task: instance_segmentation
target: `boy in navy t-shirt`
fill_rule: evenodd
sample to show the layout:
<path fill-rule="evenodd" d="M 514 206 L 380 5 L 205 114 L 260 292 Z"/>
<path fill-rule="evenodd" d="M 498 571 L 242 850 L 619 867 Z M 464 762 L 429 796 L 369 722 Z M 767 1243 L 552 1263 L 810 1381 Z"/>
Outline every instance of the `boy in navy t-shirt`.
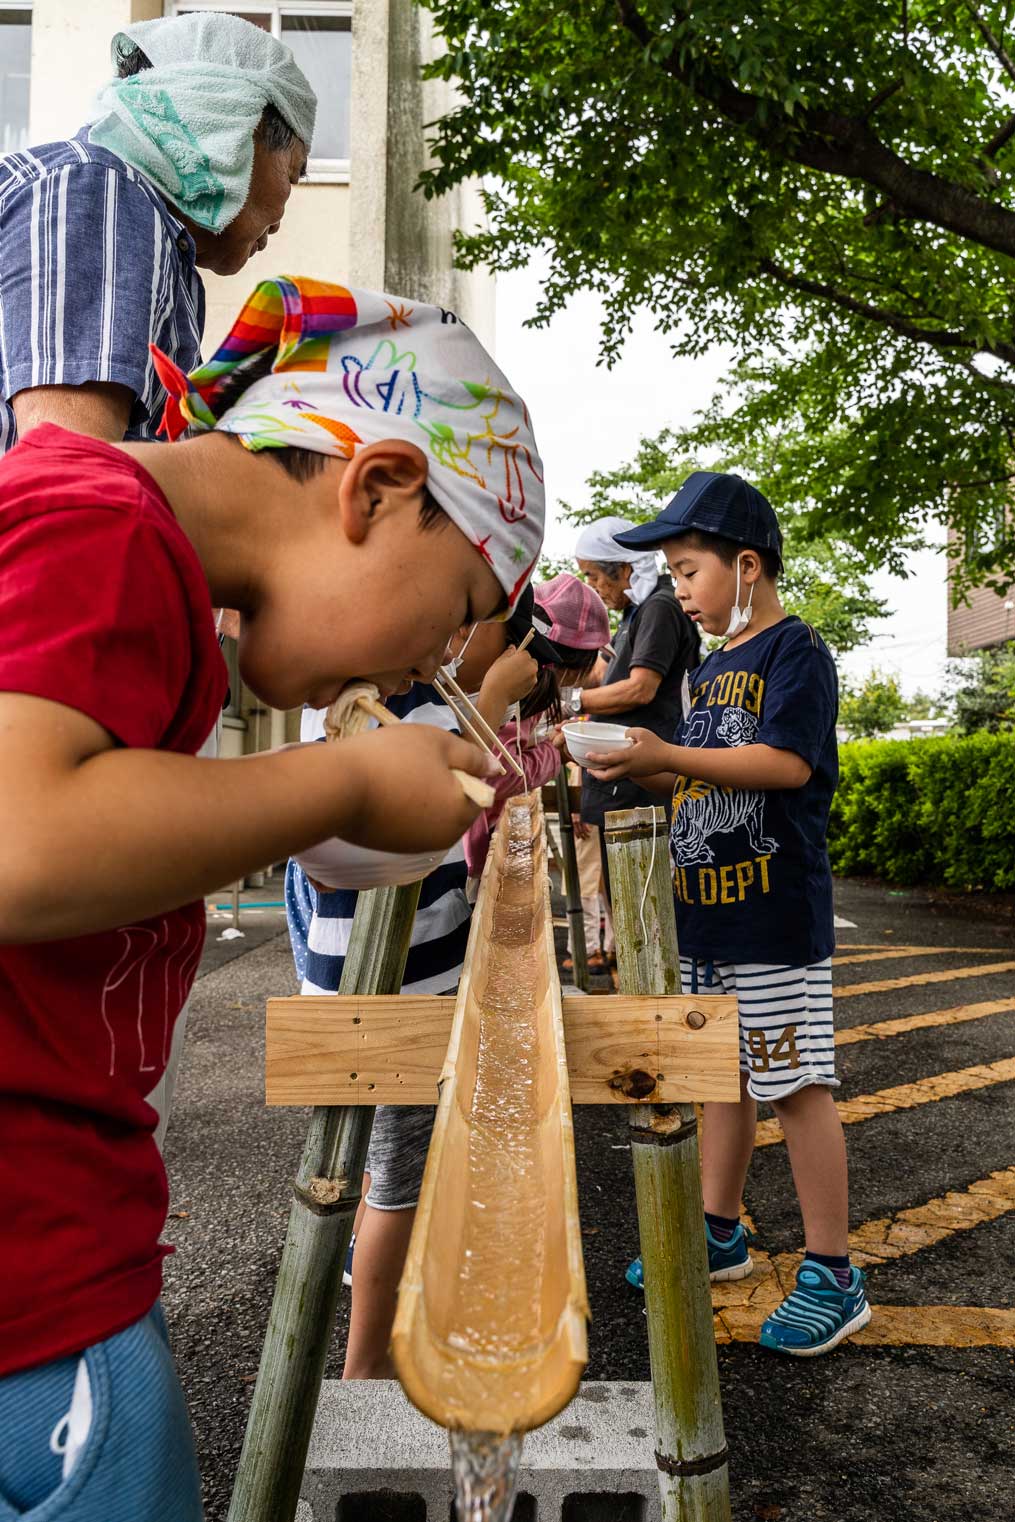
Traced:
<path fill-rule="evenodd" d="M 825 839 L 829 810 L 837 779 L 837 678 L 830 654 L 813 628 L 783 610 L 778 595 L 782 540 L 775 513 L 760 492 L 735 475 L 695 471 L 655 521 L 617 536 L 629 549 L 662 546 L 683 608 L 707 634 L 727 638 L 689 677 L 676 744 L 667 744 L 649 730 L 629 730 L 636 743 L 621 759 L 604 757 L 594 774 L 607 781 L 628 774 L 673 798 L 671 848 L 684 989 L 712 988 L 736 995 L 740 1014 L 741 1103 L 704 1105 L 703 1186 L 711 1279 L 742 1279 L 753 1269 L 738 1211 L 755 1136 L 757 1100 L 770 1101 L 784 1130 L 804 1225 L 806 1252 L 794 1290 L 761 1327 L 761 1344 L 799 1357 L 823 1353 L 871 1320 L 861 1271 L 848 1262 L 848 1187 L 844 1136 L 831 1091 L 835 1087 L 830 956 L 834 946 L 831 876 Z M 627 1273 L 632 1283 L 642 1283 L 638 1260 Z"/>

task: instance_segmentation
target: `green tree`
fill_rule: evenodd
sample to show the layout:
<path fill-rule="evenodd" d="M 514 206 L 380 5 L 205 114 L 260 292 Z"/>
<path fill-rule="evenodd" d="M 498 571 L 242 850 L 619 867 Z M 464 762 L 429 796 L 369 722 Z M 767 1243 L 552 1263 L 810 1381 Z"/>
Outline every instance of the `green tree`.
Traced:
<path fill-rule="evenodd" d="M 957 683 L 953 695 L 955 726 L 960 733 L 966 735 L 984 731 L 995 733 L 1015 731 L 1015 641 L 1007 641 L 999 646 L 979 651 L 974 655 L 952 663 L 953 678 Z"/>
<path fill-rule="evenodd" d="M 734 345 L 738 358 L 727 381 L 687 435 L 690 453 L 763 460 L 758 482 L 780 509 L 797 509 L 800 526 L 820 537 L 831 525 L 876 564 L 897 568 L 932 518 L 949 523 L 960 540 L 959 581 L 1011 579 L 1015 534 L 1005 511 L 1015 478 L 1015 230 L 1012 6 L 968 0 L 855 0 L 832 8 L 821 0 L 694 0 L 427 0 L 448 48 L 430 71 L 459 81 L 462 105 L 437 125 L 425 191 L 434 195 L 469 176 L 486 176 L 487 229 L 460 237 L 461 260 L 517 269 L 546 247 L 551 261 L 537 320 L 546 320 L 580 286 L 600 292 L 607 307 L 603 354 L 617 354 L 637 308 L 650 309 L 678 354 L 695 356 L 716 342 Z"/>
<path fill-rule="evenodd" d="M 864 575 L 863 556 L 841 539 L 813 539 L 803 532 L 794 516 L 780 513 L 785 540 L 786 571 L 780 582 L 780 595 L 786 608 L 814 625 L 834 653 L 841 654 L 869 642 L 871 621 L 886 615 L 887 603 L 873 596 Z M 580 509 L 561 503 L 564 519 L 579 526 L 613 513 L 642 523 L 653 517 L 697 464 L 686 455 L 687 433 L 665 430 L 659 435 L 641 440 L 634 459 L 608 471 L 593 471 L 588 480 L 588 503 Z M 736 460 L 720 462 L 716 468 L 741 468 L 755 480 L 756 473 Z M 555 568 L 574 568 L 573 562 Z"/>
<path fill-rule="evenodd" d="M 850 739 L 871 739 L 887 733 L 907 715 L 907 703 L 902 694 L 896 677 L 873 670 L 860 686 L 844 681 L 841 685 L 839 718 Z"/>

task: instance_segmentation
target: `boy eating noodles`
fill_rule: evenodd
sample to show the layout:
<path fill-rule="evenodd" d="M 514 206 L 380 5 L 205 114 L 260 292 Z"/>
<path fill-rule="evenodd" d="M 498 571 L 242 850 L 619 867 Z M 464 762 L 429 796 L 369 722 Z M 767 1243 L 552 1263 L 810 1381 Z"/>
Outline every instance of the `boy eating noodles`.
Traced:
<path fill-rule="evenodd" d="M 838 774 L 836 742 L 837 684 L 833 659 L 814 629 L 783 610 L 778 594 L 782 539 L 775 513 L 763 495 L 736 475 L 694 471 L 656 520 L 616 536 L 628 548 L 662 547 L 684 610 L 710 635 L 727 639 L 690 676 L 678 744 L 667 744 L 649 730 L 629 730 L 636 744 L 621 757 L 603 758 L 593 774 L 605 780 L 632 774 L 653 790 L 673 795 L 671 848 L 684 991 L 710 986 L 738 997 L 742 1097 L 739 1104 L 705 1104 L 702 1143 L 706 1235 L 712 1280 L 738 1280 L 753 1270 L 739 1209 L 755 1136 L 757 1100 L 771 1102 L 784 1131 L 804 1225 L 806 1252 L 794 1289 L 761 1327 L 761 1344 L 798 1357 L 824 1353 L 870 1320 L 862 1273 L 848 1262 L 846 1145 L 831 1091 L 835 1087 L 830 956 L 834 946 L 831 876 L 826 843 L 828 813 Z M 630 1282 L 641 1284 L 640 1259 L 627 1271 Z"/>
<path fill-rule="evenodd" d="M 428 850 L 452 845 L 477 815 L 448 770 L 482 771 L 480 752 L 443 730 L 384 728 L 345 741 L 225 762 L 195 758 L 220 709 L 226 683 L 211 607 L 239 609 L 241 673 L 266 703 L 328 705 L 352 677 L 368 678 L 387 694 L 433 676 L 454 628 L 510 610 L 528 578 L 542 539 L 543 491 L 527 410 L 468 329 L 439 308 L 295 278 L 262 283 L 213 360 L 189 377 L 155 356 L 172 398 L 164 424 L 171 439 L 192 423 L 202 435 L 179 444 L 111 445 L 45 425 L 31 432 L 0 464 L 0 790 L 5 801 L 5 872 L 0 898 L 0 1190 L 4 1199 L 0 1296 L 0 1511 L 57 1513 L 68 1522 L 197 1522 L 202 1512 L 193 1443 L 158 1309 L 167 1185 L 148 1103 L 201 955 L 205 892 L 332 835 L 383 850 Z"/>

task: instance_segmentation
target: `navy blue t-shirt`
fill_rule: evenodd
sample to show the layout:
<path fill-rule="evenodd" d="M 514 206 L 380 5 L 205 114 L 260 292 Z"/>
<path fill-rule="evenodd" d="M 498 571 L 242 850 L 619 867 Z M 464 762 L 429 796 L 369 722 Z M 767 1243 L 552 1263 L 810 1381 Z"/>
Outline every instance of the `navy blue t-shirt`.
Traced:
<path fill-rule="evenodd" d="M 826 837 L 829 812 L 839 773 L 835 729 L 838 707 L 837 675 L 831 656 L 816 631 L 793 615 L 733 648 L 714 651 L 689 678 L 690 708 L 680 727 L 676 743 L 708 749 L 759 743 L 795 752 L 813 769 L 810 780 L 800 789 L 745 790 L 679 777 L 674 788 L 671 843 L 680 951 L 698 959 L 805 966 L 829 956 L 834 947 L 832 887 Z"/>

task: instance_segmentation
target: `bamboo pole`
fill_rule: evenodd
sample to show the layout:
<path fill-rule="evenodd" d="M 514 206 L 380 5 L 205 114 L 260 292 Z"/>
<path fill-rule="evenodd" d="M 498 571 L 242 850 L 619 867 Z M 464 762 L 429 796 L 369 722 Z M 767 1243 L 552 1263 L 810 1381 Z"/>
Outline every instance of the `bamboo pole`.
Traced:
<path fill-rule="evenodd" d="M 630 1120 L 657 1435 L 657 1456 L 663 1522 L 731 1522 L 729 1483 L 701 1197 L 697 1128 L 693 1104 L 632 1106 Z M 620 984 L 623 993 L 670 994 L 680 992 L 679 962 L 665 815 L 659 807 L 608 812 L 606 826 Z"/>
<path fill-rule="evenodd" d="M 292 1522 L 295 1516 L 355 1213 L 358 1206 L 374 1110 L 370 1107 L 315 1107 L 294 1185 L 290 1217 L 227 1522 Z M 376 890 L 360 893 L 339 992 L 397 994 L 401 985 L 420 889 L 420 883 Z"/>
<path fill-rule="evenodd" d="M 583 993 L 589 993 L 589 976 L 580 883 L 570 803 L 566 765 L 558 773 L 556 781 L 558 820 L 561 841 L 562 873 L 564 881 L 567 917 L 569 925 L 575 986 Z"/>

